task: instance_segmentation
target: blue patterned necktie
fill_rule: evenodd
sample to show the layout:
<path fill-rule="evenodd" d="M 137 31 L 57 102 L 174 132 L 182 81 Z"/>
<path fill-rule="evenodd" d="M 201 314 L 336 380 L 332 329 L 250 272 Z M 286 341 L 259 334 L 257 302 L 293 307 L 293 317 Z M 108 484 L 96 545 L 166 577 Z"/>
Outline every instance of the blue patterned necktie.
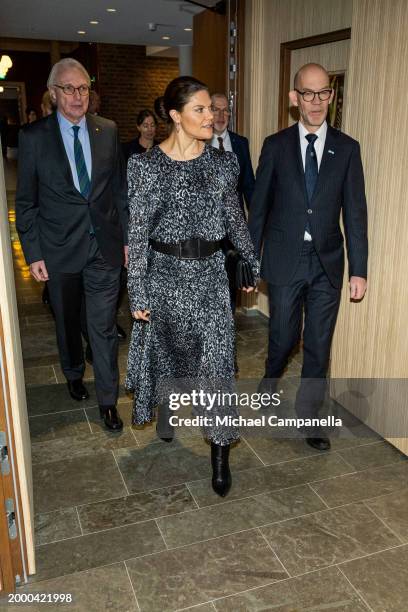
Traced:
<path fill-rule="evenodd" d="M 306 135 L 306 139 L 308 140 L 308 145 L 306 150 L 305 163 L 305 177 L 306 187 L 308 198 L 309 203 L 311 202 L 312 198 L 315 188 L 318 176 L 318 167 L 317 158 L 314 146 L 314 142 L 319 138 L 314 134 L 311 133 Z"/>
<path fill-rule="evenodd" d="M 77 172 L 80 189 L 81 194 L 86 198 L 88 198 L 90 191 L 90 187 L 91 185 L 86 165 L 82 146 L 78 136 L 78 134 L 80 127 L 78 126 L 74 126 L 72 127 L 74 134 L 74 153 Z"/>

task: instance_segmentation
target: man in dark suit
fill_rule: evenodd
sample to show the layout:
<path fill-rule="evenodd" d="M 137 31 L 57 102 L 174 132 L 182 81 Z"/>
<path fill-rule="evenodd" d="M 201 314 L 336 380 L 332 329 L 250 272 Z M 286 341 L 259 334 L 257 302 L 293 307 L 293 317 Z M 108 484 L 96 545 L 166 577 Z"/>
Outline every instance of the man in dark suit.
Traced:
<path fill-rule="evenodd" d="M 101 415 L 110 430 L 119 430 L 124 426 L 116 410 L 119 378 L 117 359 L 118 342 L 115 322 L 121 265 L 127 261 L 127 207 L 126 184 L 119 140 L 115 124 L 109 120 L 87 114 L 90 86 L 90 78 L 84 67 L 74 59 L 66 58 L 55 64 L 51 71 L 48 82 L 51 99 L 58 111 L 22 129 L 20 136 L 18 183 L 16 197 L 16 223 L 25 257 L 34 278 L 38 281 L 48 281 L 51 306 L 55 315 L 57 337 L 61 366 L 67 381 L 70 394 L 76 400 L 87 399 L 88 393 L 82 382 L 85 367 L 81 338 L 80 312 L 82 296 L 85 296 L 88 332 L 94 356 L 95 387 Z"/>
<path fill-rule="evenodd" d="M 233 132 L 228 130 L 228 126 L 230 117 L 230 112 L 227 98 L 224 94 L 216 93 L 211 95 L 212 105 L 212 109 L 214 116 L 214 131 L 211 145 L 221 150 L 232 151 L 237 155 L 240 168 L 240 172 L 238 184 L 238 190 L 243 211 L 244 209 L 243 203 L 244 198 L 248 210 L 250 205 L 255 183 L 254 173 L 250 156 L 248 139 Z"/>
<path fill-rule="evenodd" d="M 257 171 L 256 184 L 249 215 L 249 228 L 258 254 L 264 246 L 260 276 L 268 282 L 270 318 L 269 323 L 269 342 L 265 376 L 260 385 L 260 390 L 272 390 L 287 364 L 289 355 L 300 339 L 304 312 L 303 348 L 304 357 L 301 383 L 296 400 L 296 407 L 299 417 L 316 418 L 324 397 L 331 344 L 339 306 L 344 268 L 343 236 L 338 222 L 342 212 L 347 247 L 350 294 L 352 300 L 362 300 L 366 290 L 368 245 L 367 240 L 367 215 L 363 171 L 358 142 L 327 125 L 326 116 L 333 97 L 328 74 L 324 68 L 316 64 L 307 64 L 298 71 L 290 98 L 293 105 L 299 108 L 300 119 L 298 123 L 267 138 L 264 143 Z M 330 441 L 318 426 L 305 431 L 306 440 L 312 447 L 322 450 L 330 449 Z"/>

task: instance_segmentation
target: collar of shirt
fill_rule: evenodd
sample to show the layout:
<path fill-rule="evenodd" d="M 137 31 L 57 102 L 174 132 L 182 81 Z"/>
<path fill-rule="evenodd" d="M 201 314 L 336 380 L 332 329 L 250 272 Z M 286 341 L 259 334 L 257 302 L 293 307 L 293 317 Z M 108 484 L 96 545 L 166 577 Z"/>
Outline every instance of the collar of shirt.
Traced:
<path fill-rule="evenodd" d="M 227 128 L 220 134 L 216 134 L 214 133 L 210 144 L 216 148 L 219 148 L 219 143 L 218 138 L 223 138 L 223 142 L 224 148 L 227 151 L 232 151 L 232 147 L 230 138 L 229 133 Z"/>
<path fill-rule="evenodd" d="M 73 132 L 71 128 L 76 125 L 78 125 L 80 128 L 79 134 L 83 129 L 86 133 L 87 131 L 87 127 L 86 118 L 84 115 L 78 124 L 74 124 L 67 119 L 58 111 L 57 110 L 57 115 L 58 121 L 60 128 L 60 130 L 66 132 L 70 132 L 73 136 Z"/>
<path fill-rule="evenodd" d="M 328 126 L 326 120 L 315 133 L 318 138 L 317 139 L 314 144 L 319 169 L 322 158 L 324 149 Z M 305 162 L 306 150 L 309 143 L 306 138 L 306 135 L 310 133 L 299 120 L 298 125 L 300 141 L 303 166 L 305 168 Z"/>

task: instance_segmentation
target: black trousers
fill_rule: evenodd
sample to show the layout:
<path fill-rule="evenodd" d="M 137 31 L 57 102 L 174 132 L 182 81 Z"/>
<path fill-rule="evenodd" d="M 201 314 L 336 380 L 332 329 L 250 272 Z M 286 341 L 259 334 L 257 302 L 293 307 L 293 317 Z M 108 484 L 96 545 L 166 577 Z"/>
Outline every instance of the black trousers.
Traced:
<path fill-rule="evenodd" d="M 269 323 L 269 341 L 265 375 L 266 378 L 279 379 L 287 364 L 290 354 L 301 338 L 303 315 L 304 317 L 303 342 L 304 359 L 301 376 L 301 381 L 296 400 L 296 409 L 300 418 L 315 418 L 324 399 L 326 387 L 326 378 L 332 340 L 340 302 L 341 290 L 332 286 L 322 266 L 312 243 L 305 241 L 297 271 L 289 285 L 283 286 L 268 284 L 270 318 Z"/>
<path fill-rule="evenodd" d="M 119 374 L 117 359 L 118 345 L 116 322 L 116 310 L 120 280 L 120 267 L 112 267 L 106 263 L 101 255 L 95 238 L 90 237 L 89 253 L 87 262 L 83 270 L 77 273 L 50 273 L 48 284 L 51 305 L 55 316 L 57 340 L 62 370 L 68 381 L 82 378 L 85 368 L 81 336 L 81 302 L 85 300 L 86 310 L 86 325 L 92 350 L 96 392 L 99 405 L 115 405 L 118 396 Z"/>

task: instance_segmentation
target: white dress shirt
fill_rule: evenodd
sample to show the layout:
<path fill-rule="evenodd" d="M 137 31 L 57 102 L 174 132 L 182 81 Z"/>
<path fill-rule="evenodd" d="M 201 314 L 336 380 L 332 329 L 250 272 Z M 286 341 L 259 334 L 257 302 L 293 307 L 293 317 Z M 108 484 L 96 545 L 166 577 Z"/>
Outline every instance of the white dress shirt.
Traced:
<path fill-rule="evenodd" d="M 318 168 L 319 170 L 323 154 L 327 132 L 327 122 L 325 121 L 314 134 L 318 137 L 317 138 L 314 143 L 314 147 L 316 154 Z M 298 123 L 301 152 L 303 167 L 305 171 L 305 166 L 306 150 L 309 143 L 306 137 L 310 132 L 306 129 L 304 125 L 299 121 Z M 308 241 L 312 241 L 312 236 L 305 230 L 304 240 Z"/>
<path fill-rule="evenodd" d="M 230 138 L 228 131 L 228 129 L 225 129 L 223 133 L 219 135 L 218 135 L 214 133 L 211 142 L 211 146 L 215 147 L 215 148 L 219 149 L 219 143 L 218 138 L 222 137 L 223 141 L 224 150 L 232 152 L 233 151 Z"/>

